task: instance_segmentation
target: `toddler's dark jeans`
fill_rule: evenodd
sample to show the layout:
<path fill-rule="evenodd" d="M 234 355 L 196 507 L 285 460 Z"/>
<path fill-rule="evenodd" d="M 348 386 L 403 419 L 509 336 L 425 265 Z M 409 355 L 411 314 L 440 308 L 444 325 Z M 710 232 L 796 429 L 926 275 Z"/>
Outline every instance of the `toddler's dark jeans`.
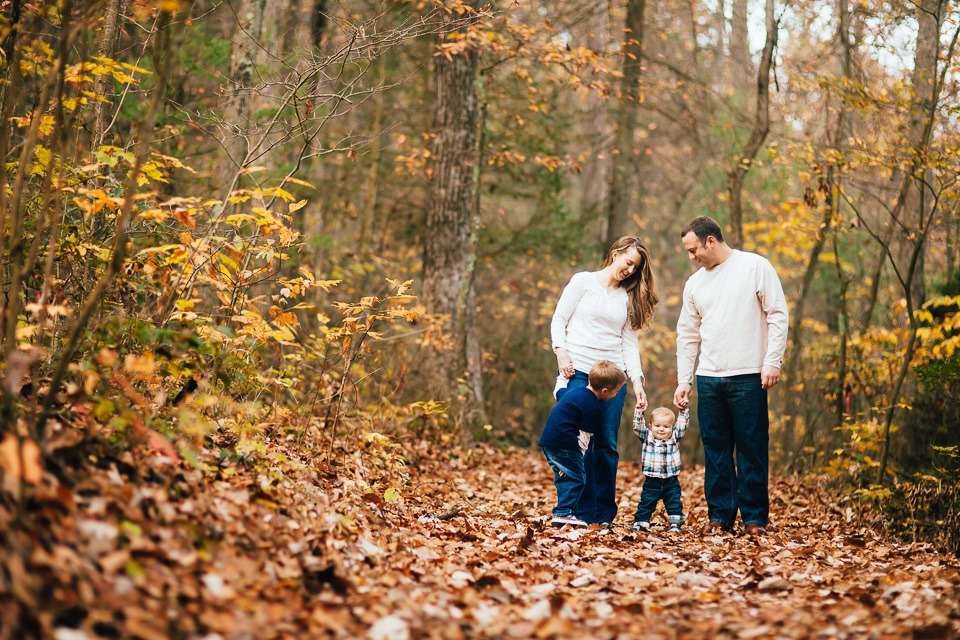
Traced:
<path fill-rule="evenodd" d="M 682 524 L 684 520 L 680 484 L 678 476 L 664 478 L 645 476 L 641 497 L 634 518 L 635 522 L 649 522 L 658 503 L 662 498 L 669 522 L 673 524 Z"/>

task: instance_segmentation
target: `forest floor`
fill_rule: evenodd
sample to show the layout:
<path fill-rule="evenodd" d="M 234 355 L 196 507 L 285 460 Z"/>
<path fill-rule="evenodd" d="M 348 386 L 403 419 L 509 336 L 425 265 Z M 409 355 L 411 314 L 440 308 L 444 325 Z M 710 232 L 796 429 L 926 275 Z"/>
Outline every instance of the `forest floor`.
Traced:
<path fill-rule="evenodd" d="M 481 447 L 465 453 L 455 449 L 417 459 L 399 496 L 367 490 L 359 474 L 364 464 L 359 452 L 321 473 L 288 455 L 289 473 L 275 474 L 223 463 L 223 456 L 210 449 L 202 465 L 171 464 L 153 456 L 102 460 L 71 487 L 49 480 L 33 490 L 26 512 L 14 520 L 8 502 L 0 505 L 6 531 L 0 588 L 0 637 L 91 638 L 361 638 L 398 640 L 420 638 L 960 638 L 960 562 L 923 544 L 896 543 L 854 526 L 855 514 L 839 499 L 794 477 L 772 479 L 772 520 L 768 535 L 753 539 L 739 532 L 700 537 L 705 518 L 701 468 L 686 468 L 681 477 L 688 522 L 681 533 L 669 533 L 663 525 L 646 534 L 629 531 L 642 477 L 636 463 L 620 465 L 621 510 L 613 529 L 551 528 L 548 516 L 555 497 L 549 469 L 538 453 Z"/>

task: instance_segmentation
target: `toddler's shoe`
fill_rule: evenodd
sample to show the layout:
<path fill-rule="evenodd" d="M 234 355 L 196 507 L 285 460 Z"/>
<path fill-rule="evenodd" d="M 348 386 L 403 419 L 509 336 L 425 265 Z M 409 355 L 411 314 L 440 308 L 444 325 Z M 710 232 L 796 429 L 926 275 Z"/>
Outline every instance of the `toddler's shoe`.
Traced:
<path fill-rule="evenodd" d="M 565 525 L 568 525 L 580 527 L 585 527 L 589 526 L 588 523 L 572 515 L 568 516 L 554 516 L 551 521 L 552 526 L 561 527 Z"/>
<path fill-rule="evenodd" d="M 670 524 L 668 531 L 671 532 L 680 532 L 681 530 L 680 526 L 681 525 L 673 523 L 675 524 Z"/>
<path fill-rule="evenodd" d="M 646 521 L 635 521 L 631 528 L 634 531 L 650 531 L 650 523 Z"/>

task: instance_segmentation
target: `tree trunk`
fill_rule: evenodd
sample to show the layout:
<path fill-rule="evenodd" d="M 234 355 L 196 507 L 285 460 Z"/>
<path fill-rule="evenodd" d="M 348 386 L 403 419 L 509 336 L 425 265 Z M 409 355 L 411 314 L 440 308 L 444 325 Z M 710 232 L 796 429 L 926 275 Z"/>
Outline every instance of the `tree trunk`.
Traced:
<path fill-rule="evenodd" d="M 805 306 L 826 240 L 830 232 L 830 227 L 838 212 L 840 180 L 837 168 L 831 164 L 826 170 L 826 175 L 821 177 L 821 184 L 818 190 L 811 190 L 812 201 L 822 205 L 822 218 L 816 239 L 810 251 L 801 285 L 790 315 L 791 325 L 789 331 L 791 345 L 783 369 L 791 382 L 785 412 L 789 420 L 782 437 L 783 451 L 789 455 L 792 451 L 803 394 L 796 388 L 797 382 L 803 380 L 799 370 L 803 359 L 803 320 L 805 316 Z M 853 78 L 852 56 L 853 50 L 849 4 L 849 0 L 838 0 L 838 40 L 841 45 L 841 76 L 845 81 Z M 848 112 L 845 99 L 842 95 L 838 101 L 837 120 L 828 145 L 842 154 L 850 134 Z M 845 294 L 845 280 L 838 264 L 838 272 L 842 294 Z M 846 323 L 846 311 L 840 311 L 840 322 Z M 840 385 L 842 391 L 844 381 L 841 377 Z M 842 411 L 838 417 L 842 423 Z M 841 405 L 843 396 L 840 392 Z"/>
<path fill-rule="evenodd" d="M 105 58 L 114 58 L 116 47 L 120 32 L 120 26 L 123 15 L 123 0 L 107 0 L 104 10 L 103 25 L 99 35 L 98 44 L 98 56 Z M 105 102 L 98 100 L 94 102 L 92 130 L 93 147 L 94 151 L 103 144 L 107 123 L 107 112 L 113 101 Z M 94 92 L 96 96 L 109 99 L 108 92 L 114 81 L 112 77 L 101 75 L 96 78 L 94 85 Z"/>
<path fill-rule="evenodd" d="M 732 13 L 730 23 L 730 57 L 732 62 L 730 68 L 734 76 L 730 79 L 733 86 L 744 90 L 749 89 L 745 81 L 755 75 L 749 48 L 748 9 L 748 0 L 732 0 Z"/>
<path fill-rule="evenodd" d="M 622 75 L 620 86 L 611 177 L 608 194 L 607 229 L 604 245 L 609 246 L 618 238 L 626 234 L 630 218 L 631 193 L 636 179 L 642 199 L 642 179 L 633 173 L 635 145 L 634 136 L 640 97 L 639 83 L 642 71 L 642 59 L 645 0 L 627 0 L 627 13 L 624 31 L 625 35 Z"/>
<path fill-rule="evenodd" d="M 375 223 L 379 186 L 384 114 L 385 109 L 384 100 L 384 90 L 376 89 L 373 98 L 373 115 L 370 129 L 369 166 L 363 190 L 363 198 L 361 202 L 360 223 L 358 239 L 358 245 L 361 255 L 368 251 L 376 251 L 376 249 L 368 246 Z M 374 70 L 373 85 L 378 86 L 383 81 L 385 72 L 385 57 L 382 53 L 379 58 L 371 64 Z"/>
<path fill-rule="evenodd" d="M 908 264 L 905 277 L 896 268 L 906 301 L 906 311 L 910 325 L 910 337 L 904 352 L 900 371 L 890 398 L 883 429 L 881 454 L 877 482 L 884 482 L 890 451 L 890 433 L 900 394 L 910 369 L 910 365 L 917 341 L 919 327 L 913 313 L 925 295 L 923 276 L 925 246 L 931 221 L 935 213 L 934 208 L 926 196 L 928 187 L 926 157 L 937 113 L 936 107 L 943 84 L 939 63 L 941 55 L 940 36 L 948 0 L 922 0 L 917 10 L 918 29 L 912 78 L 915 99 L 911 105 L 906 138 L 913 163 L 903 178 L 903 186 L 890 220 L 905 232 L 905 245 L 908 249 Z M 956 36 L 944 61 L 945 70 L 950 66 Z M 893 262 L 895 253 L 887 249 L 887 254 Z"/>
<path fill-rule="evenodd" d="M 769 131 L 770 124 L 769 103 L 769 88 L 773 54 L 777 41 L 778 24 L 774 12 L 774 0 L 766 0 L 766 38 L 757 79 L 757 103 L 755 123 L 748 140 L 734 167 L 730 169 L 728 176 L 729 207 L 731 236 L 728 243 L 735 248 L 741 248 L 743 240 L 743 219 L 742 192 L 746 174 L 751 167 Z"/>
<path fill-rule="evenodd" d="M 926 153 L 929 148 L 936 111 L 936 106 L 942 87 L 938 67 L 938 57 L 940 53 L 940 33 L 944 14 L 947 4 L 947 0 L 923 0 L 918 6 L 916 13 L 918 28 L 911 81 L 914 97 L 903 135 L 907 152 L 903 154 L 912 158 L 909 168 L 905 171 L 897 166 L 891 179 L 896 189 L 896 202 L 890 214 L 889 226 L 884 236 L 885 244 L 893 241 L 896 229 L 902 224 L 912 228 L 911 221 L 903 220 L 903 216 L 916 212 L 915 222 L 925 218 L 922 194 L 925 188 L 924 179 L 927 172 L 924 166 Z M 869 323 L 877 300 L 880 278 L 886 258 L 881 255 L 874 270 L 874 278 L 871 284 L 871 293 L 864 310 L 863 319 Z M 914 274 L 910 284 L 912 294 L 918 296 L 914 301 L 919 304 L 925 296 L 925 284 L 923 271 L 925 247 L 921 246 L 921 254 L 918 258 L 920 267 Z M 906 237 L 900 253 L 901 259 L 909 259 L 917 242 Z"/>
<path fill-rule="evenodd" d="M 236 29 L 233 36 L 229 70 L 223 90 L 224 108 L 222 126 L 222 149 L 217 169 L 215 187 L 220 196 L 225 199 L 234 188 L 240 172 L 246 163 L 250 147 L 250 138 L 253 91 L 252 87 L 261 40 L 261 31 L 264 25 L 264 13 L 267 0 L 240 0 L 235 3 Z"/>
<path fill-rule="evenodd" d="M 470 360 L 470 345 L 476 338 L 476 327 L 470 307 L 474 304 L 472 280 L 468 275 L 471 260 L 471 237 L 473 220 L 474 171 L 478 115 L 478 50 L 470 46 L 455 54 L 435 56 L 435 99 L 433 107 L 433 167 L 425 234 L 422 301 L 428 314 L 435 315 L 441 322 L 443 341 L 425 347 L 423 366 L 424 378 L 430 392 L 452 398 L 459 379 L 466 382 L 465 389 L 461 389 L 460 400 L 466 406 L 483 407 L 479 357 Z M 462 301 L 463 308 L 458 314 L 458 301 Z M 463 362 L 464 353 L 469 361 Z"/>

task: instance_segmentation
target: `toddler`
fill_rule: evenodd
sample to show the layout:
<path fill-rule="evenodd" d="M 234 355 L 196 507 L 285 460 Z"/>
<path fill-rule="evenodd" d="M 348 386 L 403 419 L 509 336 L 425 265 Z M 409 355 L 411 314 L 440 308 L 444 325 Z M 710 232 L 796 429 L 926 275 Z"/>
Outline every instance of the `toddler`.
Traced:
<path fill-rule="evenodd" d="M 634 419 L 634 431 L 642 443 L 642 469 L 645 476 L 641 496 L 634 518 L 633 530 L 649 530 L 651 517 L 658 502 L 662 499 L 667 514 L 671 532 L 679 531 L 684 521 L 680 484 L 678 476 L 681 465 L 679 442 L 686 431 L 689 419 L 689 408 L 683 408 L 677 418 L 668 407 L 658 407 L 651 412 L 651 425 L 647 427 L 642 411 L 636 411 Z"/>

